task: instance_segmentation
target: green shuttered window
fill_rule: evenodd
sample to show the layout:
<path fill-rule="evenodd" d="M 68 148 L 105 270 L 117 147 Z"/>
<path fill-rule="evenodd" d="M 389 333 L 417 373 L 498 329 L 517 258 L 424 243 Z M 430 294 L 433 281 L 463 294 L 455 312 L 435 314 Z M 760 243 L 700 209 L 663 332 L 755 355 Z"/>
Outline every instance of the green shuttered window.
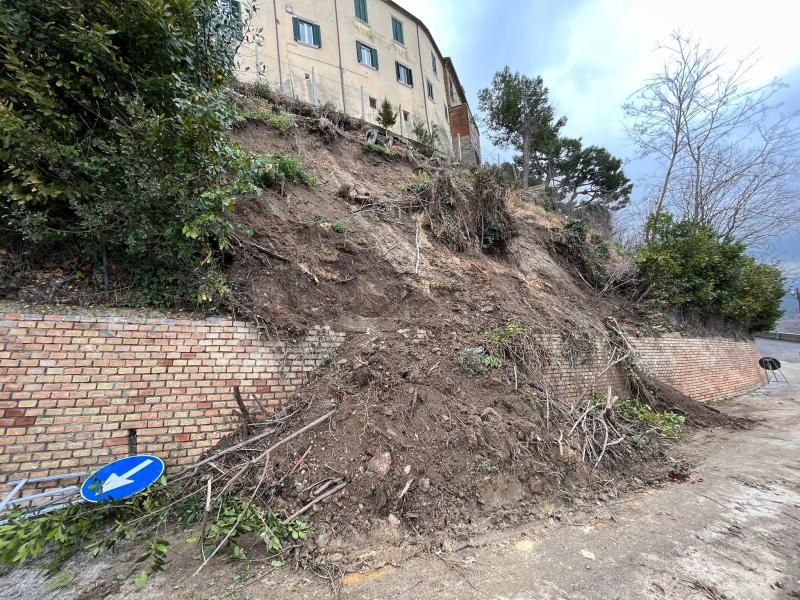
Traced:
<path fill-rule="evenodd" d="M 397 80 L 402 83 L 411 87 L 414 85 L 413 80 L 413 74 L 411 69 L 397 62 L 396 63 L 396 70 Z"/>
<path fill-rule="evenodd" d="M 378 60 L 378 55 L 377 50 L 357 41 L 356 43 L 357 51 L 357 58 L 359 63 L 377 70 L 379 69 Z"/>
<path fill-rule="evenodd" d="M 293 28 L 295 41 L 312 47 L 321 48 L 321 33 L 320 26 L 303 20 L 293 16 Z"/>
<path fill-rule="evenodd" d="M 357 18 L 366 23 L 368 23 L 367 0 L 355 0 L 355 14 Z"/>
<path fill-rule="evenodd" d="M 392 16 L 393 37 L 395 41 L 399 43 L 404 45 L 404 36 L 403 23 Z"/>

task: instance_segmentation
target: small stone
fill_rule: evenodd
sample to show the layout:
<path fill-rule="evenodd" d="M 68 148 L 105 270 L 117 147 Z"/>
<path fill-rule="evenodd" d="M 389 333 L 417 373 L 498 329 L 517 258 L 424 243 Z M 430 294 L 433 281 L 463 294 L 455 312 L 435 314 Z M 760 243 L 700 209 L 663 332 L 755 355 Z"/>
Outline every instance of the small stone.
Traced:
<path fill-rule="evenodd" d="M 389 525 L 396 528 L 400 526 L 401 522 L 401 521 L 398 517 L 393 514 L 389 514 L 388 521 Z"/>
<path fill-rule="evenodd" d="M 392 462 L 392 457 L 390 452 L 384 452 L 373 457 L 367 462 L 367 470 L 382 477 L 386 476 L 391 468 Z"/>
<path fill-rule="evenodd" d="M 431 488 L 431 483 L 430 479 L 426 478 L 422 478 L 419 482 L 419 488 L 423 493 L 428 492 Z"/>
<path fill-rule="evenodd" d="M 481 417 L 482 419 L 486 419 L 490 416 L 500 419 L 500 415 L 492 408 L 491 407 L 484 409 L 481 413 Z"/>
<path fill-rule="evenodd" d="M 411 466 L 409 465 L 408 465 L 404 468 L 404 472 L 406 475 L 410 474 L 411 470 Z"/>

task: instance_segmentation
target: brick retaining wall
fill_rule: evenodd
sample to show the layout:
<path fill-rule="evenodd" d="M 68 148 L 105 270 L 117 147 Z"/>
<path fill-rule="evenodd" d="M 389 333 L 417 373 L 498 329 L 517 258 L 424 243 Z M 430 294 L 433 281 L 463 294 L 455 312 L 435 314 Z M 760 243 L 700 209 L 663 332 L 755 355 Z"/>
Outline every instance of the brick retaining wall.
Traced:
<path fill-rule="evenodd" d="M 137 452 L 160 454 L 171 466 L 190 463 L 240 423 L 232 386 L 239 385 L 252 410 L 272 411 L 295 392 L 307 376 L 341 341 L 343 335 L 321 328 L 295 343 L 264 343 L 250 324 L 221 319 L 179 320 L 117 316 L 53 315 L 0 312 L 0 483 L 12 479 L 80 471 L 129 452 L 129 445 L 135 442 Z"/>
<path fill-rule="evenodd" d="M 293 395 L 309 374 L 343 341 L 343 335 L 321 327 L 295 343 L 263 341 L 251 325 L 224 319 L 177 320 L 124 315 L 110 316 L 31 314 L 0 311 L 0 487 L 7 480 L 89 470 L 112 458 L 127 455 L 133 443 L 137 452 L 159 454 L 170 466 L 189 464 L 240 423 L 232 389 L 237 384 L 254 410 L 261 407 L 270 412 Z M 759 353 L 753 343 L 728 340 L 666 337 L 635 340 L 639 363 L 661 379 L 699 400 L 723 399 L 755 388 L 767 381 L 758 365 Z M 628 384 L 619 368 L 608 368 L 608 350 L 599 347 L 581 352 L 564 348 L 557 336 L 543 336 L 542 342 L 554 353 L 546 374 L 554 393 L 573 402 L 594 391 L 605 395 L 609 385 L 620 395 Z"/>
<path fill-rule="evenodd" d="M 737 341 L 728 339 L 702 338 L 684 338 L 677 335 L 658 338 L 646 338 L 633 341 L 636 349 L 638 363 L 659 379 L 691 397 L 701 401 L 708 401 L 726 399 L 755 389 L 767 383 L 765 372 L 759 366 L 760 353 L 753 341 Z"/>

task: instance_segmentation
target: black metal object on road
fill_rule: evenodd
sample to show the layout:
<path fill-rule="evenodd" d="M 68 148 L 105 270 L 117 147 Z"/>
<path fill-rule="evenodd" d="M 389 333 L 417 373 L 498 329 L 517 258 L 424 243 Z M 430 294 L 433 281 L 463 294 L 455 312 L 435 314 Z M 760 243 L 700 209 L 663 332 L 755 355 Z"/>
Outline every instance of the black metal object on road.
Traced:
<path fill-rule="evenodd" d="M 771 381 L 771 376 L 773 376 L 776 382 L 779 382 L 778 373 L 788 385 L 789 382 L 782 370 L 782 364 L 778 359 L 771 357 L 764 357 L 759 360 L 759 364 L 763 370 L 764 369 L 767 374 L 768 382 Z"/>

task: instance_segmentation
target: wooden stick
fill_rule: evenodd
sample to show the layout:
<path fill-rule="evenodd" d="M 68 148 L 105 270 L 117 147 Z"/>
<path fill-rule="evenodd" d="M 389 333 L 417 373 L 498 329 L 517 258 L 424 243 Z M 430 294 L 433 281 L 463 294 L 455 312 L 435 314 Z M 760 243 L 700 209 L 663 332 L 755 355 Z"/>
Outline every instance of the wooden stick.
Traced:
<path fill-rule="evenodd" d="M 212 478 L 209 477 L 207 484 L 207 489 L 206 500 L 203 518 L 201 526 L 201 531 L 198 540 L 197 546 L 200 547 L 204 556 L 203 541 L 205 536 L 207 524 L 211 506 L 212 484 Z"/>
<path fill-rule="evenodd" d="M 306 451 L 290 470 L 288 474 L 290 476 L 294 474 L 301 466 L 313 448 L 312 444 Z"/>
<path fill-rule="evenodd" d="M 287 525 L 306 512 L 316 504 L 338 492 L 346 486 L 348 485 L 348 482 L 343 482 L 325 494 L 318 497 L 283 521 L 283 525 Z"/>
<path fill-rule="evenodd" d="M 244 429 L 247 435 L 249 435 L 249 427 L 252 421 L 250 414 L 246 406 L 243 401 L 240 391 L 239 386 L 233 386 L 234 397 L 236 402 L 238 406 L 243 419 L 244 419 Z"/>
<path fill-rule="evenodd" d="M 416 222 L 416 234 L 415 238 L 416 246 L 416 256 L 415 275 L 419 274 L 419 269 L 421 256 L 420 251 L 420 224 L 418 220 Z"/>

